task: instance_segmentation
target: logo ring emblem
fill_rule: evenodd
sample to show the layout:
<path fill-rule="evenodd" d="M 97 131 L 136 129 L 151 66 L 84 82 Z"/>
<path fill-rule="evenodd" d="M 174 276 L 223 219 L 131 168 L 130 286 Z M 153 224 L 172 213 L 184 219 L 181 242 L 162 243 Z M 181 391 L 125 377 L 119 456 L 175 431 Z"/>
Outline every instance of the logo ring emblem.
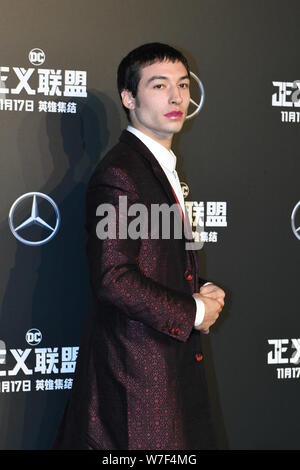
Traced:
<path fill-rule="evenodd" d="M 184 182 L 180 182 L 181 188 L 184 198 L 186 198 L 187 197 L 189 193 L 189 189 L 188 185 Z"/>
<path fill-rule="evenodd" d="M 298 228 L 297 229 L 295 222 L 296 214 L 298 210 L 299 208 L 300 210 L 300 201 L 299 201 L 294 208 L 292 212 L 291 219 L 291 224 L 294 235 L 300 240 L 300 224 Z"/>
<path fill-rule="evenodd" d="M 198 77 L 196 77 L 198 76 L 191 71 L 190 72 L 191 77 L 195 80 L 199 87 L 201 94 L 200 102 L 198 103 L 196 103 L 191 97 L 190 99 L 190 103 L 197 107 L 195 108 L 197 109 L 190 114 L 186 116 L 186 120 L 190 119 L 197 115 L 199 113 L 203 106 L 205 98 L 205 92 L 204 87 L 201 81 Z"/>
<path fill-rule="evenodd" d="M 11 207 L 8 218 L 10 228 L 12 233 L 18 240 L 24 244 L 31 246 L 39 246 L 48 242 L 55 236 L 59 228 L 60 222 L 60 214 L 57 206 L 53 200 L 48 196 L 42 193 L 38 192 L 30 192 L 21 196 L 15 201 Z M 43 227 L 51 232 L 49 236 L 39 241 L 33 241 L 27 240 L 20 236 L 18 232 L 21 229 L 32 225 L 38 225 Z M 48 224 L 40 217 L 38 212 L 37 197 L 44 199 L 49 202 L 54 210 L 56 217 L 56 223 L 54 228 Z M 32 215 L 17 227 L 14 226 L 14 213 L 18 205 L 25 199 L 29 198 L 32 197 L 33 199 L 31 214 Z"/>
<path fill-rule="evenodd" d="M 45 54 L 43 50 L 39 48 L 35 48 L 31 50 L 28 55 L 28 58 L 32 65 L 37 66 L 38 66 L 42 65 L 45 61 Z"/>

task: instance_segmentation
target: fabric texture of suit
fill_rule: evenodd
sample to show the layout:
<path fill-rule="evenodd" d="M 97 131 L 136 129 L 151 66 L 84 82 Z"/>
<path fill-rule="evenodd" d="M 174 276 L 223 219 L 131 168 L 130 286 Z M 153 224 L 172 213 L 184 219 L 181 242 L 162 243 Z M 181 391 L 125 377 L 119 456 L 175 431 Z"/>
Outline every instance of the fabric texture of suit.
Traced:
<path fill-rule="evenodd" d="M 206 449 L 216 448 L 211 420 L 201 343 L 201 333 L 193 328 L 195 319 L 196 307 L 192 294 L 199 291 L 201 281 L 198 275 L 198 265 L 196 251 L 186 250 L 184 237 L 176 239 L 171 235 L 170 239 L 153 238 L 135 239 L 112 239 L 100 240 L 95 233 L 100 218 L 96 214 L 97 207 L 104 203 L 113 204 L 118 215 L 119 196 L 127 196 L 127 204 L 143 203 L 150 210 L 152 204 L 175 204 L 176 200 L 168 179 L 153 154 L 134 134 L 124 130 L 118 142 L 105 156 L 97 166 L 90 180 L 86 198 L 87 253 L 92 294 L 91 314 L 81 342 L 72 391 L 52 449 L 145 449 L 149 450 Z M 177 223 L 183 224 L 178 210 Z M 121 222 L 117 214 L 117 229 Z"/>

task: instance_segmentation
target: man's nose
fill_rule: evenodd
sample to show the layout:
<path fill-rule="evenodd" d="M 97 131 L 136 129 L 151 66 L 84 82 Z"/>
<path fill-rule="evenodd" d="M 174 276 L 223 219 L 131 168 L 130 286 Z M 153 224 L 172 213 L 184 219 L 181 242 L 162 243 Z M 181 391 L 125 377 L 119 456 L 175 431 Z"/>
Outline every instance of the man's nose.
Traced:
<path fill-rule="evenodd" d="M 170 97 L 170 101 L 173 103 L 180 104 L 182 101 L 182 97 L 179 88 L 176 86 L 171 89 Z"/>

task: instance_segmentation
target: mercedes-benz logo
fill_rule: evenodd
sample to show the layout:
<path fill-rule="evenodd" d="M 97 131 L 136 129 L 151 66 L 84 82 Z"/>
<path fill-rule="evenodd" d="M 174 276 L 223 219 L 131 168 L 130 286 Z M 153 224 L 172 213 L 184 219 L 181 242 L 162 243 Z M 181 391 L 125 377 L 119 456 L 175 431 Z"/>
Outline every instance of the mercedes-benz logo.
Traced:
<path fill-rule="evenodd" d="M 34 246 L 38 246 L 46 243 L 50 241 L 56 234 L 58 230 L 60 223 L 60 214 L 57 206 L 53 200 L 48 196 L 42 193 L 38 192 L 31 192 L 23 195 L 18 198 L 13 204 L 10 210 L 8 220 L 11 231 L 16 238 L 21 242 L 27 245 Z M 56 218 L 56 222 L 54 227 L 51 226 L 42 219 L 39 215 L 37 197 L 45 200 L 50 204 L 53 209 L 55 213 Z M 31 215 L 27 219 L 17 226 L 15 226 L 14 221 L 14 214 L 16 209 L 24 200 L 32 197 Z M 44 239 L 36 241 L 27 240 L 19 234 L 22 230 L 33 225 L 37 225 L 45 229 L 50 235 L 46 236 Z"/>
<path fill-rule="evenodd" d="M 205 97 L 205 94 L 204 87 L 200 79 L 192 72 L 190 72 L 191 77 L 194 79 L 199 87 L 201 95 L 200 101 L 199 103 L 195 102 L 191 97 L 190 99 L 190 103 L 194 105 L 197 108 L 192 113 L 186 116 L 186 120 L 191 118 L 198 114 L 203 106 Z"/>
<path fill-rule="evenodd" d="M 294 208 L 292 212 L 291 219 L 291 224 L 294 235 L 300 240 L 300 201 L 299 201 Z M 298 212 L 298 222 L 296 222 L 296 215 Z"/>

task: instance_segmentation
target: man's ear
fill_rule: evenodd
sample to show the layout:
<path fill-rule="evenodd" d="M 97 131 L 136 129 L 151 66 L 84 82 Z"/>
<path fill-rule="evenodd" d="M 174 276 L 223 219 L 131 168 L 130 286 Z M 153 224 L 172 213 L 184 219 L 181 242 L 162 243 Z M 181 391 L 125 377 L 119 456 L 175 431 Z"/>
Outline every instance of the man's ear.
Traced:
<path fill-rule="evenodd" d="M 121 93 L 122 102 L 125 107 L 129 109 L 134 109 L 135 107 L 135 99 L 132 95 L 132 92 L 128 90 L 124 89 Z"/>

